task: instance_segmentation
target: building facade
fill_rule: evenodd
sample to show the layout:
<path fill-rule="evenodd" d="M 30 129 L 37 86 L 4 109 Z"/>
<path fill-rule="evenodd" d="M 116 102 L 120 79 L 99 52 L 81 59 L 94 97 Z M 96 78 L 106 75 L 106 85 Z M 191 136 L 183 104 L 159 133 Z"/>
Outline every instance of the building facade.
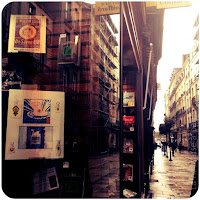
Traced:
<path fill-rule="evenodd" d="M 164 10 L 157 10 L 155 6 L 150 7 L 144 2 L 121 2 L 121 33 L 120 48 L 115 34 L 119 34 L 115 24 L 109 15 L 99 16 L 95 15 L 95 5 L 82 2 L 12 2 L 5 6 L 2 13 L 2 112 L 2 145 L 3 149 L 2 178 L 2 188 L 7 196 L 17 198 L 91 198 L 115 198 L 124 197 L 124 192 L 131 190 L 139 198 L 149 191 L 149 171 L 153 157 L 153 113 L 157 97 L 156 78 L 158 62 L 161 56 L 163 22 Z M 57 159 L 51 159 L 44 157 L 31 157 L 27 159 L 5 159 L 6 129 L 10 114 L 8 102 L 10 93 L 13 89 L 22 90 L 26 93 L 35 91 L 56 92 L 61 92 L 65 97 L 63 110 L 64 114 L 64 125 L 63 147 L 59 140 L 53 150 L 57 156 L 62 149 L 64 157 Z M 43 140 L 36 134 L 45 128 L 41 127 L 31 138 L 34 145 L 30 146 L 38 153 L 47 146 L 37 144 Z M 40 37 L 39 42 L 46 47 L 41 52 L 36 49 L 31 49 L 31 44 L 38 45 L 38 40 L 34 41 L 35 36 Z M 18 50 L 15 49 L 17 45 L 10 49 L 9 39 L 15 42 L 21 41 Z M 43 18 L 47 18 L 44 26 L 32 24 Z M 55 113 L 60 113 L 59 101 L 58 97 Z M 15 144 L 16 151 L 20 151 L 20 139 Z M 26 129 L 34 129 L 33 124 L 28 124 Z M 17 21 L 12 22 L 13 17 L 19 17 Z M 31 134 L 25 133 L 24 140 Z M 52 118 L 57 121 L 56 116 L 52 114 Z M 9 35 L 15 29 L 14 36 Z M 13 110 L 13 116 L 19 111 Z M 11 147 L 9 153 L 15 153 Z M 19 130 L 14 130 L 14 133 L 19 134 Z M 45 37 L 40 36 L 45 32 Z M 57 125 L 54 130 L 59 130 Z M 24 146 L 29 142 L 24 141 Z M 26 125 L 22 122 L 21 127 Z"/>
<path fill-rule="evenodd" d="M 175 123 L 171 130 L 176 139 L 177 144 L 181 143 L 187 150 L 197 151 L 198 147 L 197 148 L 198 140 L 198 119 L 199 111 L 198 113 L 199 105 L 199 47 L 199 43 L 198 34 L 199 30 L 198 25 L 199 16 L 197 16 L 195 20 L 194 27 L 196 27 L 194 38 L 194 44 L 190 54 L 183 55 L 182 60 L 182 68 L 174 69 L 170 80 L 170 84 L 168 89 L 165 95 L 165 115 L 166 119 L 172 119 Z"/>

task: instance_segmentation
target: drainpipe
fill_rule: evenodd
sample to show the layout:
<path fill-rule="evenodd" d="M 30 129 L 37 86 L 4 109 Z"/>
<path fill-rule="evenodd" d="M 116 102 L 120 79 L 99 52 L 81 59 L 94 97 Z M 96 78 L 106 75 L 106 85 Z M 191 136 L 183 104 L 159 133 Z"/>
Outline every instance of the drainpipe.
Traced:
<path fill-rule="evenodd" d="M 149 115 L 147 120 L 150 120 L 151 112 L 152 102 L 153 88 L 153 84 L 152 86 L 151 95 L 150 102 Z"/>
<path fill-rule="evenodd" d="M 144 103 L 143 110 L 146 109 L 147 97 L 148 88 L 149 82 L 150 67 L 152 55 L 153 44 L 151 42 L 150 44 L 150 48 L 149 57 L 148 66 L 147 79 L 146 83 L 145 98 Z"/>

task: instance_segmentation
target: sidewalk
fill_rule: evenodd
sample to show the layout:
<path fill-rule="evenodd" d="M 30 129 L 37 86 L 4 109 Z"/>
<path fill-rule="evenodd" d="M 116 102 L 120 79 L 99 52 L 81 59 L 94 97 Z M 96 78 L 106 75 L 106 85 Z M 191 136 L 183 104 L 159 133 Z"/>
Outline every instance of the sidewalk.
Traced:
<path fill-rule="evenodd" d="M 167 159 L 166 157 L 159 147 L 154 153 L 154 159 L 153 174 L 151 175 L 149 196 L 154 199 L 162 198 L 171 199 L 181 199 L 190 198 L 190 195 L 192 187 L 195 165 L 196 160 L 198 160 L 198 154 L 187 151 L 182 151 L 181 153 L 177 150 L 175 153 L 174 158 L 172 155 L 172 161 L 169 161 L 169 156 Z M 168 147 L 168 152 L 169 152 L 169 148 Z"/>

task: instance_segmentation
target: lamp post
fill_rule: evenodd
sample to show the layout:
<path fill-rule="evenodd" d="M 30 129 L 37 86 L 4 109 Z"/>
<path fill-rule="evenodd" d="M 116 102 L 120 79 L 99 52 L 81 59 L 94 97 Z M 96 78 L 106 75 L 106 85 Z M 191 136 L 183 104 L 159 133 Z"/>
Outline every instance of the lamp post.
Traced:
<path fill-rule="evenodd" d="M 172 145 L 171 141 L 171 137 L 169 138 L 170 140 L 170 157 L 169 161 L 172 161 L 172 147 L 171 143 Z"/>
<path fill-rule="evenodd" d="M 166 158 L 168 158 L 168 152 L 167 143 L 166 146 Z"/>

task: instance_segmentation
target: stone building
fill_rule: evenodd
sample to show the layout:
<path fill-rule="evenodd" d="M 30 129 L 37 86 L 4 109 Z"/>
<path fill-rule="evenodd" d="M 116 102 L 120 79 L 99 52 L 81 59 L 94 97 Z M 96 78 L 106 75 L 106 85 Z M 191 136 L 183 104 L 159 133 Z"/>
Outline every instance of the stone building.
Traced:
<path fill-rule="evenodd" d="M 182 60 L 182 68 L 174 69 L 173 73 L 170 80 L 170 84 L 168 90 L 165 95 L 165 114 L 166 119 L 172 119 L 175 123 L 171 130 L 177 140 L 178 145 L 182 141 L 183 146 L 189 150 L 195 151 L 199 148 L 196 147 L 198 143 L 198 136 L 197 131 L 198 133 L 199 97 L 199 39 L 198 35 L 199 31 L 198 25 L 199 19 L 198 15 L 195 20 L 194 26 L 196 29 L 194 35 L 194 44 L 191 50 L 190 54 L 183 55 Z"/>

